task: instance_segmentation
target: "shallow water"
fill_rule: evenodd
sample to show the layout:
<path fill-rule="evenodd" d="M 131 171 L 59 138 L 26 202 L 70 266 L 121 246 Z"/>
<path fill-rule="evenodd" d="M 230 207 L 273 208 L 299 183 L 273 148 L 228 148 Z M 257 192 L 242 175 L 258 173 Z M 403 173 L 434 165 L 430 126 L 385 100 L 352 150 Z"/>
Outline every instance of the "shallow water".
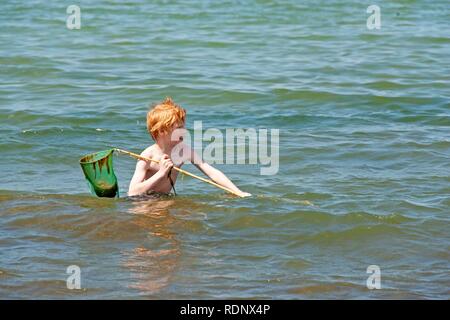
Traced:
<path fill-rule="evenodd" d="M 371 31 L 366 28 L 368 2 L 352 1 L 223 1 L 219 3 L 182 1 L 135 1 L 125 4 L 119 1 L 78 1 L 82 11 L 82 29 L 69 31 L 65 26 L 66 6 L 55 2 L 6 0 L 0 4 L 4 18 L 0 20 L 0 150 L 2 157 L 0 183 L 0 298 L 202 298 L 371 298 L 407 298 L 450 299 L 450 257 L 449 216 L 450 196 L 450 66 L 449 7 L 447 1 L 416 1 L 380 2 L 383 28 Z M 138 152 L 151 143 L 144 124 L 147 105 L 169 95 L 188 110 L 188 128 L 201 119 L 205 128 L 280 128 L 280 165 L 278 175 L 262 176 L 258 165 L 224 165 L 218 166 L 244 190 L 255 195 L 250 199 L 237 199 L 187 176 L 176 183 L 179 196 L 137 201 L 126 199 L 98 199 L 90 196 L 77 161 L 81 156 L 113 145 Z M 114 158 L 121 194 L 125 195 L 135 161 L 124 156 Z M 80 266 L 82 291 L 66 289 L 67 266 Z M 380 266 L 382 290 L 367 290 L 367 266 Z"/>

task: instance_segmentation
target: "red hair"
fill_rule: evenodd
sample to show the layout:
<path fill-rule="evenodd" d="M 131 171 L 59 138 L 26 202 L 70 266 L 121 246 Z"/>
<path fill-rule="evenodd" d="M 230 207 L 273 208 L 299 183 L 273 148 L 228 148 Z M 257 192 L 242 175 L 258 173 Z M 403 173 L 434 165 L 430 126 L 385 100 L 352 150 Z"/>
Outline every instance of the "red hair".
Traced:
<path fill-rule="evenodd" d="M 186 115 L 186 111 L 178 105 L 168 96 L 165 100 L 160 103 L 153 105 L 150 109 L 147 114 L 147 129 L 151 136 L 156 140 L 161 133 L 169 133 L 174 124 L 181 124 L 185 122 Z"/>

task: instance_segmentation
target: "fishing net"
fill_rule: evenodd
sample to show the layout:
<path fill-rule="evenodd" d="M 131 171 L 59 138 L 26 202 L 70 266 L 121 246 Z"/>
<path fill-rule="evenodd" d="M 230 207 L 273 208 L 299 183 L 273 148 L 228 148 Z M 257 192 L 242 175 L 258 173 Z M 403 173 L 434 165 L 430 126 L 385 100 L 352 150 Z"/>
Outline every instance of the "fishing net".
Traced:
<path fill-rule="evenodd" d="M 116 176 L 113 169 L 113 156 L 114 149 L 107 150 L 101 151 L 95 153 L 89 154 L 80 159 L 80 163 L 81 167 L 89 186 L 91 193 L 99 197 L 119 197 L 118 184 Z"/>

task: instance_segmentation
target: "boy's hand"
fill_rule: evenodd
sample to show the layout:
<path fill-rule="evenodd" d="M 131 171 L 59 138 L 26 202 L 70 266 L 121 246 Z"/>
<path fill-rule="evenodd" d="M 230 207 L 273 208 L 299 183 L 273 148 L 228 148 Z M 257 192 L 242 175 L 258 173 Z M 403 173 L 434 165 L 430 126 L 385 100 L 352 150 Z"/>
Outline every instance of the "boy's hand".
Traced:
<path fill-rule="evenodd" d="M 172 161 L 168 155 L 164 154 L 161 158 L 160 161 L 159 166 L 160 164 L 159 172 L 165 176 L 167 176 L 170 170 L 171 169 L 172 169 L 174 165 Z"/>
<path fill-rule="evenodd" d="M 245 192 L 241 192 L 239 195 L 242 197 L 248 197 L 252 196 L 252 194 Z"/>

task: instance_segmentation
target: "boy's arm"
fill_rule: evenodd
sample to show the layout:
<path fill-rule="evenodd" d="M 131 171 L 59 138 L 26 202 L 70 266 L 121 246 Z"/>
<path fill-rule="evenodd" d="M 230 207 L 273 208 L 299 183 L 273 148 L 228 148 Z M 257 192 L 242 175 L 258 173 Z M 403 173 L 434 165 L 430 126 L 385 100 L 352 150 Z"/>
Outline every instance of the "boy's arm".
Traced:
<path fill-rule="evenodd" d="M 136 165 L 135 173 L 134 174 L 129 185 L 128 196 L 132 196 L 142 194 L 154 188 L 160 182 L 164 179 L 164 174 L 163 170 L 159 170 L 152 176 L 148 179 L 144 181 L 147 169 L 147 162 L 143 161 L 144 160 L 139 160 Z"/>
<path fill-rule="evenodd" d="M 225 174 L 224 174 L 219 170 L 213 167 L 204 161 L 196 154 L 193 149 L 191 152 L 191 161 L 195 166 L 212 180 L 217 183 L 234 191 L 242 196 L 250 196 L 252 194 L 241 191 L 238 187 L 234 185 L 232 181 L 227 178 Z"/>

